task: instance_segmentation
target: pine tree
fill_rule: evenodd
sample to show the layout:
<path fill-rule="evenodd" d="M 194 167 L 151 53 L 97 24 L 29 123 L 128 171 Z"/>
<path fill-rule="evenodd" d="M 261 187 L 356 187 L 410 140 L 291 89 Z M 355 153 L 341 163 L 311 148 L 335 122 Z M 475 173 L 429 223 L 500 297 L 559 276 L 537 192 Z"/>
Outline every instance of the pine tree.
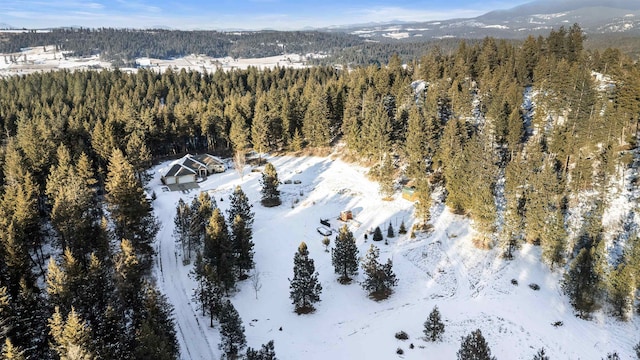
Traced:
<path fill-rule="evenodd" d="M 235 219 L 236 215 L 240 215 L 243 219 L 246 226 L 251 229 L 254 219 L 254 212 L 251 211 L 252 206 L 249 202 L 249 200 L 247 196 L 239 185 L 237 185 L 233 192 L 229 197 L 230 203 L 229 207 L 227 211 L 227 219 L 229 223 L 232 223 L 233 219 Z"/>
<path fill-rule="evenodd" d="M 277 360 L 276 355 L 275 357 L 274 341 L 270 340 L 267 344 L 263 344 L 261 350 L 255 350 L 249 347 L 246 352 L 246 360 Z"/>
<path fill-rule="evenodd" d="M 302 150 L 303 149 L 304 141 L 301 135 L 299 130 L 296 128 L 293 135 L 290 145 L 291 150 L 297 152 Z"/>
<path fill-rule="evenodd" d="M 351 280 L 351 276 L 357 275 L 358 271 L 358 249 L 353 235 L 346 225 L 343 225 L 340 229 L 338 236 L 336 237 L 335 246 L 332 252 L 332 264 L 334 267 L 335 273 L 340 274 L 339 281 L 343 284 L 348 284 Z"/>
<path fill-rule="evenodd" d="M 241 319 L 237 311 L 229 299 L 222 306 L 220 313 L 220 332 L 222 340 L 218 347 L 224 352 L 226 359 L 232 360 L 238 358 L 238 353 L 246 347 L 246 339 Z"/>
<path fill-rule="evenodd" d="M 173 317 L 173 308 L 164 295 L 147 283 L 143 290 L 144 296 L 143 306 L 140 316 L 140 324 L 136 331 L 136 341 L 137 345 L 134 351 L 135 358 L 142 359 L 175 360 L 179 358 L 179 347 Z"/>
<path fill-rule="evenodd" d="M 431 190 L 431 186 L 429 181 L 426 176 L 421 176 L 416 179 L 416 186 L 415 190 L 417 193 L 417 200 L 415 204 L 415 216 L 418 223 L 421 227 L 426 228 L 427 224 L 431 219 L 431 214 L 430 209 L 432 205 Z"/>
<path fill-rule="evenodd" d="M 388 227 L 387 234 L 387 238 L 391 238 L 395 237 L 395 234 L 394 229 L 391 222 L 390 222 Z"/>
<path fill-rule="evenodd" d="M 379 183 L 379 191 L 383 198 L 389 200 L 392 198 L 394 191 L 395 168 L 394 167 L 391 155 L 386 153 L 383 158 L 382 162 L 379 166 L 379 170 L 376 176 Z"/>
<path fill-rule="evenodd" d="M 228 222 L 231 226 L 231 241 L 233 245 L 234 256 L 239 278 L 241 279 L 246 277 L 246 272 L 254 267 L 253 256 L 252 227 L 254 214 L 251 210 L 252 205 L 249 205 L 248 198 L 239 185 L 229 197 L 230 202 L 230 206 L 227 211 L 227 216 Z"/>
<path fill-rule="evenodd" d="M 611 307 L 611 314 L 620 320 L 624 320 L 628 319 L 629 313 L 631 311 L 634 291 L 634 284 L 631 267 L 621 263 L 617 268 L 611 271 L 608 277 L 609 281 L 607 282 L 608 288 L 608 301 Z"/>
<path fill-rule="evenodd" d="M 132 166 L 140 183 L 145 183 L 148 179 L 148 175 L 145 171 L 150 167 L 152 156 L 147 146 L 144 134 L 139 131 L 135 131 L 129 136 L 126 147 L 126 156 L 128 161 Z"/>
<path fill-rule="evenodd" d="M 109 169 L 105 188 L 107 192 L 106 197 L 107 206 L 114 224 L 114 230 L 117 240 L 126 239 L 132 243 L 141 260 L 141 263 L 145 269 L 149 269 L 151 265 L 151 257 L 154 251 L 151 245 L 159 229 L 159 224 L 153 214 L 153 210 L 149 201 L 146 197 L 142 186 L 137 178 L 133 167 L 129 164 L 120 150 L 116 149 L 113 152 L 109 162 Z"/>
<path fill-rule="evenodd" d="M 407 233 L 406 225 L 405 224 L 404 220 L 402 220 L 398 231 L 398 234 L 403 235 Z"/>
<path fill-rule="evenodd" d="M 269 128 L 269 124 L 271 121 L 270 116 L 269 106 L 267 102 L 267 93 L 262 93 L 258 98 L 255 106 L 255 110 L 253 120 L 251 124 L 251 139 L 253 148 L 259 155 L 261 157 L 268 147 Z"/>
<path fill-rule="evenodd" d="M 0 349 L 1 350 L 0 355 L 1 360 L 27 360 L 24 353 L 25 352 L 14 346 L 9 338 L 5 338 L 4 344 Z"/>
<path fill-rule="evenodd" d="M 540 348 L 533 358 L 533 360 L 549 360 L 549 357 L 547 356 L 544 348 Z"/>
<path fill-rule="evenodd" d="M 435 306 L 432 311 L 429 315 L 428 320 L 424 324 L 424 332 L 426 340 L 432 342 L 441 341 L 442 335 L 445 331 L 445 326 L 441 319 L 441 316 L 437 306 Z"/>
<path fill-rule="evenodd" d="M 382 231 L 381 230 L 379 226 L 378 226 L 374 229 L 373 240 L 374 241 L 382 241 L 383 239 Z"/>
<path fill-rule="evenodd" d="M 142 286 L 142 279 L 143 273 L 140 262 L 130 241 L 123 239 L 120 244 L 120 252 L 115 255 L 115 282 L 122 306 L 129 311 L 140 308 L 141 299 L 140 298 L 140 290 Z"/>
<path fill-rule="evenodd" d="M 201 192 L 198 197 L 193 199 L 190 206 L 192 217 L 189 233 L 188 248 L 191 248 L 193 252 L 201 251 L 204 245 L 207 227 L 212 214 L 217 205 L 216 200 L 209 195 L 208 192 Z"/>
<path fill-rule="evenodd" d="M 324 236 L 322 240 L 323 247 L 324 245 L 325 247 L 325 252 L 329 252 L 329 247 L 331 242 L 328 236 Z"/>
<path fill-rule="evenodd" d="M 235 286 L 233 246 L 224 217 L 221 213 L 219 209 L 215 208 L 207 227 L 204 248 L 204 259 L 206 263 L 211 265 L 217 277 L 220 286 L 227 292 Z"/>
<path fill-rule="evenodd" d="M 14 345 L 26 351 L 28 357 L 33 357 L 39 359 L 46 358 L 49 351 L 47 347 L 48 338 L 47 319 L 49 316 L 47 309 L 41 305 L 47 300 L 39 294 L 39 289 L 23 277 L 19 282 L 19 291 L 12 303 L 12 307 L 13 325 L 11 338 Z"/>
<path fill-rule="evenodd" d="M 407 175 L 412 178 L 416 178 L 424 175 L 427 170 L 427 159 L 428 153 L 426 147 L 426 140 L 427 136 L 426 127 L 426 121 L 422 113 L 417 106 L 412 106 L 409 111 L 407 135 L 405 143 L 405 151 L 408 163 L 406 171 Z"/>
<path fill-rule="evenodd" d="M 190 260 L 190 247 L 189 249 L 190 230 L 192 225 L 193 215 L 191 212 L 191 208 L 180 198 L 176 207 L 176 214 L 174 218 L 174 229 L 173 233 L 176 243 L 180 245 L 182 254 L 185 258 Z"/>
<path fill-rule="evenodd" d="M 72 251 L 82 262 L 86 262 L 86 257 L 92 252 L 97 251 L 104 255 L 109 245 L 99 239 L 101 210 L 98 201 L 96 191 L 93 187 L 96 181 L 93 176 L 87 157 L 82 155 L 75 167 L 71 163 L 68 151 L 63 145 L 58 149 L 58 166 L 53 166 L 47 180 L 46 193 L 51 206 L 51 221 L 58 234 L 59 245 L 63 248 L 69 247 Z"/>
<path fill-rule="evenodd" d="M 392 270 L 392 262 L 389 258 L 385 264 L 379 263 L 379 249 L 372 244 L 366 255 L 362 265 L 363 270 L 366 277 L 361 286 L 368 292 L 369 296 L 377 300 L 381 300 L 386 298 L 392 293 L 392 287 L 397 285 L 398 280 Z"/>
<path fill-rule="evenodd" d="M 65 321 L 60 311 L 57 307 L 49 322 L 49 332 L 53 339 L 52 348 L 61 359 L 75 359 L 90 360 L 94 358 L 91 349 L 91 339 L 90 330 L 87 324 L 79 318 L 78 314 L 72 308 Z"/>
<path fill-rule="evenodd" d="M 5 338 L 9 340 L 8 336 L 13 327 L 13 321 L 15 321 L 12 314 L 12 310 L 10 305 L 9 298 L 6 287 L 0 287 L 0 340 Z"/>
<path fill-rule="evenodd" d="M 227 116 L 231 116 L 230 123 L 229 137 L 235 151 L 238 152 L 244 152 L 249 144 L 249 133 L 245 118 L 236 110 L 228 111 L 232 114 L 224 114 Z M 225 113 L 227 113 L 227 109 L 235 109 L 233 102 L 232 105 L 225 108 Z"/>
<path fill-rule="evenodd" d="M 204 261 L 201 253 L 198 253 L 191 273 L 194 275 L 197 285 L 194 291 L 194 300 L 201 305 L 203 317 L 209 313 L 210 322 L 210 326 L 213 327 L 213 322 L 220 312 L 223 292 L 214 267 Z"/>
<path fill-rule="evenodd" d="M 316 272 L 313 259 L 309 258 L 309 252 L 306 244 L 302 242 L 294 256 L 294 266 L 293 270 L 294 274 L 293 279 L 290 279 L 290 297 L 297 313 L 302 314 L 315 311 L 313 304 L 320 301 L 320 295 L 322 291 L 322 287 L 318 280 L 318 273 Z"/>
<path fill-rule="evenodd" d="M 540 237 L 542 250 L 542 258 L 552 269 L 556 266 L 562 266 L 565 262 L 564 256 L 566 243 L 567 233 L 565 229 L 562 211 L 559 207 L 554 211 L 549 213 L 547 223 Z"/>
<path fill-rule="evenodd" d="M 482 334 L 480 329 L 477 329 L 470 334 L 463 338 L 460 348 L 457 353 L 457 360 L 495 360 L 495 357 L 491 357 L 491 351 L 485 339 Z"/>
<path fill-rule="evenodd" d="M 262 174 L 262 177 L 260 181 L 262 186 L 262 191 L 261 189 L 262 197 L 261 202 L 263 206 L 268 207 L 272 207 L 277 206 L 281 204 L 280 196 L 280 192 L 278 189 L 279 184 L 278 175 L 275 168 L 271 163 L 267 163 Z"/>
<path fill-rule="evenodd" d="M 563 286 L 564 291 L 568 296 L 573 307 L 577 311 L 579 316 L 583 318 L 588 318 L 592 312 L 596 310 L 599 306 L 600 284 L 601 281 L 596 271 L 595 254 L 595 247 L 585 247 L 580 250 L 578 254 L 571 263 L 568 271 L 565 275 Z"/>
<path fill-rule="evenodd" d="M 239 280 L 247 277 L 246 273 L 254 267 L 253 255 L 254 255 L 253 249 L 254 245 L 252 241 L 252 234 L 251 229 L 247 227 L 244 219 L 239 214 L 235 216 L 231 225 L 231 234 L 230 234 L 234 257 L 234 263 L 237 268 Z"/>
<path fill-rule="evenodd" d="M 310 146 L 315 147 L 320 147 L 329 146 L 331 139 L 329 114 L 329 109 L 327 105 L 328 100 L 325 92 L 317 86 L 316 89 L 310 94 L 311 98 L 303 118 L 302 131 L 304 136 Z"/>

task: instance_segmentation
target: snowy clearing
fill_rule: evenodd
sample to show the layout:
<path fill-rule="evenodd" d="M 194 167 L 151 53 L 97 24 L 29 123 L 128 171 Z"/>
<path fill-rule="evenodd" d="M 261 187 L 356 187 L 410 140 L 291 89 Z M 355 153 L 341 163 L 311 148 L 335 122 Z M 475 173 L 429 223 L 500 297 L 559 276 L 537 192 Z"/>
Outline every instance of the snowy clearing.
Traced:
<path fill-rule="evenodd" d="M 363 257 L 372 241 L 364 239 L 364 234 L 379 225 L 385 234 L 390 221 L 397 232 L 402 220 L 411 228 L 413 205 L 396 194 L 394 201 L 381 201 L 377 184 L 365 179 L 366 169 L 333 158 L 283 156 L 267 158 L 275 165 L 281 182 L 293 180 L 280 186 L 282 205 L 273 209 L 260 206 L 260 173 L 246 170 L 243 179 L 234 171 L 213 175 L 200 184 L 201 191 L 208 191 L 223 211 L 227 209 L 229 196 L 236 185 L 241 185 L 253 205 L 255 213 L 254 234 L 256 267 L 260 274 L 261 290 L 256 295 L 250 279 L 240 282 L 232 301 L 242 317 L 249 347 L 257 348 L 273 338 L 278 359 L 454 359 L 462 337 L 479 327 L 497 359 L 531 359 L 538 349 L 544 347 L 551 359 L 599 359 L 616 350 L 622 359 L 632 359 L 639 329 L 637 319 L 627 323 L 617 321 L 598 312 L 590 322 L 576 318 L 559 285 L 560 273 L 550 271 L 540 263 L 540 248 L 526 245 L 516 253 L 515 261 L 506 261 L 499 257 L 497 250 L 487 251 L 475 249 L 471 243 L 473 233 L 466 218 L 454 215 L 439 203 L 432 208 L 434 231 L 430 234 L 417 234 L 415 240 L 404 234 L 374 244 L 380 248 L 382 262 L 391 257 L 399 283 L 389 300 L 378 302 L 369 299 L 359 284 L 341 285 L 333 271 L 330 253 L 325 252 L 319 232 L 320 219 L 329 219 L 331 229 L 338 229 L 342 224 L 337 218 L 341 210 L 352 210 L 354 218 L 349 224 Z M 211 359 L 220 357 L 218 325 L 209 328 L 209 318 L 201 316 L 196 303 L 191 300 L 194 284 L 189 275 L 191 265 L 184 265 L 177 252 L 172 234 L 176 203 L 181 198 L 188 202 L 199 193 L 195 189 L 187 193 L 162 191 L 159 170 L 169 162 L 152 168 L 153 177 L 149 187 L 158 195 L 153 207 L 162 225 L 157 244 L 158 256 L 155 272 L 159 287 L 174 306 L 178 335 L 183 359 Z M 323 288 L 315 313 L 300 316 L 295 313 L 289 297 L 289 279 L 293 274 L 293 255 L 301 241 L 305 241 L 314 260 Z M 423 324 L 429 313 L 437 304 L 446 326 L 443 343 L 429 343 L 422 339 Z M 393 335 L 402 329 L 409 334 L 409 340 L 398 340 Z M 540 290 L 533 290 L 529 284 L 539 284 Z M 404 355 L 396 355 L 397 348 L 404 349 Z M 563 326 L 552 326 L 560 320 Z M 333 247 L 335 233 L 330 238 Z"/>
<path fill-rule="evenodd" d="M 135 60 L 139 67 L 150 69 L 156 72 L 162 73 L 169 69 L 179 71 L 183 69 L 187 71 L 199 71 L 211 73 L 216 71 L 245 70 L 250 67 L 255 67 L 260 70 L 279 67 L 302 68 L 307 67 L 307 60 L 324 56 L 320 54 L 308 54 L 304 55 L 290 54 L 261 58 L 234 58 L 230 57 L 216 58 L 204 55 L 191 55 L 173 59 L 139 58 Z M 31 74 L 35 72 L 61 70 L 86 70 L 109 69 L 113 68 L 111 62 L 101 60 L 99 55 L 87 57 L 77 57 L 69 56 L 69 52 L 59 51 L 52 45 L 24 48 L 21 52 L 8 54 L 0 53 L 0 77 Z M 124 68 L 119 69 L 128 72 L 136 72 L 138 68 Z"/>

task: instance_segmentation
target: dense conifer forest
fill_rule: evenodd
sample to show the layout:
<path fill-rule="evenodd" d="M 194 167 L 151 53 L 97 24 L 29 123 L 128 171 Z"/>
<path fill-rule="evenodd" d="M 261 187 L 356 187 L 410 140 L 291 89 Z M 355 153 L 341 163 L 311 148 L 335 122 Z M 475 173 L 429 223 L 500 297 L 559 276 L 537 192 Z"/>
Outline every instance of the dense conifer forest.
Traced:
<path fill-rule="evenodd" d="M 264 31 L 256 32 L 248 31 L 228 32 L 208 31 L 142 30 L 103 28 L 97 29 L 74 28 L 70 29 L 53 29 L 49 32 L 31 32 L 4 34 L 0 36 L 0 53 L 8 53 L 19 52 L 21 48 L 48 45 L 55 45 L 59 51 L 69 51 L 72 56 L 86 56 L 98 54 L 105 60 L 114 61 L 118 64 L 132 64 L 137 57 L 169 58 L 195 54 L 202 54 L 214 57 L 230 56 L 236 58 L 265 57 L 289 53 L 298 54 L 329 52 L 334 49 L 347 48 L 363 42 L 361 38 L 354 35 L 313 31 Z"/>
<path fill-rule="evenodd" d="M 640 281 L 640 243 L 631 212 L 628 222 L 612 229 L 603 229 L 601 218 L 609 203 L 609 190 L 624 181 L 637 187 L 638 178 L 626 175 L 638 170 L 637 139 L 640 123 L 640 66 L 616 49 L 586 52 L 579 26 L 553 31 L 545 38 L 529 38 L 520 45 L 488 37 L 476 43 L 461 42 L 451 52 L 436 47 L 405 65 L 399 55 L 391 56 L 385 65 L 370 65 L 343 71 L 327 65 L 295 70 L 286 68 L 205 73 L 169 70 L 161 74 L 141 69 L 134 73 L 118 71 L 59 71 L 0 79 L 0 188 L 0 336 L 6 348 L 30 359 L 53 359 L 81 355 L 85 358 L 132 359 L 173 359 L 179 355 L 170 306 L 154 286 L 149 274 L 155 253 L 151 245 L 159 228 L 145 189 L 145 171 L 153 161 L 195 151 L 229 155 L 250 151 L 315 151 L 343 143 L 343 156 L 371 167 L 370 176 L 381 183 L 384 197 L 391 194 L 398 179 L 410 180 L 421 194 L 415 211 L 423 230 L 429 230 L 431 194 L 437 191 L 451 209 L 472 219 L 478 248 L 498 247 L 507 259 L 524 242 L 540 245 L 544 264 L 564 272 L 563 287 L 577 314 L 586 318 L 600 307 L 619 319 L 629 319 Z M 233 51 L 228 43 L 212 41 L 211 53 Z M 170 37 L 185 49 L 198 39 L 184 40 L 180 31 Z M 171 55 L 175 49 L 160 46 L 146 55 Z M 229 275 L 228 292 L 246 268 Z M 83 31 L 69 31 L 70 42 L 79 41 Z M 89 44 L 79 53 L 92 52 L 96 45 Z M 128 44 L 131 51 L 148 51 Z M 258 49 L 254 56 L 269 54 Z"/>

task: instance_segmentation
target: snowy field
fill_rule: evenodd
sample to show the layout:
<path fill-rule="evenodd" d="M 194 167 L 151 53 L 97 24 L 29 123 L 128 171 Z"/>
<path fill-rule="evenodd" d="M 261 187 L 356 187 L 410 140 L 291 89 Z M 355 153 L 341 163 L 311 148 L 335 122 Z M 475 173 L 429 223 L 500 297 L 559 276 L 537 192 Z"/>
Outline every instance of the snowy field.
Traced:
<path fill-rule="evenodd" d="M 251 66 L 261 69 L 281 67 L 301 68 L 306 67 L 307 59 L 320 57 L 323 55 L 315 54 L 300 55 L 296 54 L 283 55 L 261 58 L 234 59 L 230 57 L 214 58 L 203 55 L 193 55 L 172 59 L 138 58 L 135 62 L 140 66 L 161 73 L 170 68 L 177 71 L 183 70 L 204 71 L 210 73 L 237 69 L 244 70 Z M 23 75 L 35 72 L 59 70 L 63 69 L 74 70 L 112 69 L 112 63 L 100 60 L 98 55 L 82 58 L 69 56 L 68 52 L 56 51 L 55 46 L 50 45 L 27 48 L 18 53 L 4 54 L 0 52 L 0 77 L 16 75 Z M 135 72 L 138 68 L 121 68 L 122 71 Z"/>
<path fill-rule="evenodd" d="M 397 194 L 394 201 L 381 201 L 377 184 L 365 179 L 366 169 L 331 158 L 307 157 L 270 157 L 282 182 L 292 179 L 292 184 L 280 185 L 283 204 L 275 209 L 260 206 L 260 173 L 247 168 L 243 179 L 233 170 L 211 176 L 200 184 L 201 191 L 208 191 L 222 210 L 226 210 L 232 190 L 239 184 L 248 196 L 255 212 L 254 233 L 256 267 L 260 274 L 261 289 L 256 294 L 251 279 L 241 282 L 231 299 L 242 318 L 249 346 L 256 348 L 273 339 L 278 359 L 455 359 L 462 337 L 479 327 L 497 359 L 532 359 L 538 349 L 544 347 L 551 359 L 600 359 L 615 351 L 624 359 L 634 359 L 633 346 L 639 341 L 637 320 L 625 324 L 597 312 L 591 322 L 576 318 L 559 285 L 560 274 L 549 270 L 539 262 L 540 248 L 525 245 L 511 262 L 501 259 L 495 251 L 476 250 L 471 243 L 472 233 L 467 219 L 452 214 L 439 203 L 432 208 L 433 232 L 410 239 L 408 233 L 374 244 L 381 249 L 381 261 L 391 258 L 399 282 L 389 299 L 377 303 L 369 298 L 359 284 L 341 285 L 333 271 L 330 254 L 326 252 L 316 229 L 321 218 L 329 218 L 333 229 L 341 227 L 337 217 L 341 210 L 353 210 L 355 221 L 350 224 L 363 257 L 372 241 L 364 239 L 364 233 L 379 225 L 385 234 L 390 221 L 397 233 L 401 220 L 411 227 L 413 206 Z M 158 285 L 174 306 L 182 359 L 212 359 L 220 357 L 218 324 L 209 328 L 209 317 L 203 317 L 191 298 L 195 285 L 189 274 L 192 265 L 183 265 L 172 235 L 176 203 L 182 197 L 187 203 L 198 194 L 197 189 L 187 193 L 163 191 L 159 171 L 167 162 L 152 169 L 153 178 L 149 186 L 158 195 L 153 205 L 162 225 L 157 244 L 158 259 L 155 271 Z M 302 240 L 306 242 L 323 287 L 320 301 L 311 315 L 297 315 L 289 298 L 289 278 L 293 277 L 293 256 Z M 446 325 L 443 343 L 429 343 L 422 339 L 423 322 L 436 304 Z M 409 340 L 397 340 L 393 334 L 402 330 L 409 334 Z M 529 284 L 539 284 L 539 291 L 532 290 Z M 397 348 L 404 349 L 404 355 L 396 355 Z M 552 326 L 561 320 L 563 326 Z"/>
<path fill-rule="evenodd" d="M 24 75 L 36 72 L 66 69 L 73 70 L 85 70 L 107 68 L 111 68 L 110 62 L 101 61 L 97 55 L 83 58 L 76 58 L 68 56 L 68 52 L 56 51 L 55 46 L 50 45 L 27 48 L 23 48 L 21 52 L 8 54 L 0 53 L 0 77 L 16 75 Z"/>

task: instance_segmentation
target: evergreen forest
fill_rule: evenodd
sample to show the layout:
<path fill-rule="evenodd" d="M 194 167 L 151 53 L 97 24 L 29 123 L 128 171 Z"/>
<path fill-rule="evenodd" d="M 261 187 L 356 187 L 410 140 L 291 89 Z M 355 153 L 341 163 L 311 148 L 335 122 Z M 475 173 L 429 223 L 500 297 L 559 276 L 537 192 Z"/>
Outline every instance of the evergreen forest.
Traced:
<path fill-rule="evenodd" d="M 518 43 L 491 38 L 471 43 L 462 41 L 450 52 L 434 46 L 415 60 L 405 61 L 396 53 L 384 63 L 341 69 L 322 65 L 301 69 L 283 68 L 206 73 L 169 70 L 160 74 L 142 69 L 130 74 L 119 70 L 43 72 L 0 79 L 0 339 L 6 348 L 27 359 L 90 358 L 121 359 L 176 359 L 179 354 L 170 304 L 154 287 L 151 271 L 155 253 L 153 244 L 159 225 L 153 213 L 153 195 L 145 191 L 146 171 L 154 162 L 202 151 L 225 156 L 252 151 L 327 154 L 330 147 L 341 146 L 342 158 L 369 166 L 369 176 L 381 184 L 381 198 L 396 194 L 400 179 L 419 189 L 415 212 L 417 227 L 410 231 L 429 231 L 431 200 L 436 196 L 455 212 L 469 217 L 477 234 L 473 241 L 478 248 L 499 248 L 505 258 L 512 258 L 516 249 L 526 242 L 541 247 L 543 264 L 564 274 L 563 288 L 578 316 L 588 319 L 599 308 L 624 321 L 634 316 L 640 276 L 640 240 L 635 219 L 639 208 L 631 209 L 622 224 L 605 227 L 602 220 L 614 191 L 638 187 L 640 111 L 640 65 L 617 49 L 586 51 L 581 27 L 576 25 Z M 149 33 L 140 33 L 140 41 L 158 45 L 158 49 L 131 46 L 131 51 L 149 51 L 143 55 L 173 56 L 199 39 L 183 40 L 183 32 L 170 32 L 171 43 L 154 43 Z M 251 41 L 211 40 L 210 54 L 268 55 L 270 50 L 253 46 Z M 110 30 L 59 30 L 82 55 L 99 46 L 83 40 L 83 34 L 95 32 L 117 45 L 117 37 L 109 37 Z M 243 239 L 247 219 L 233 217 L 238 232 L 220 235 L 213 222 L 207 225 L 205 239 Z M 338 46 L 356 41 L 348 36 L 307 33 L 317 41 L 327 41 Z M 346 264 L 338 273 L 346 282 L 354 271 Z M 251 258 L 236 270 L 240 275 L 250 268 Z M 216 243 L 204 243 L 205 252 L 217 250 Z M 212 210 L 222 223 L 226 219 L 218 210 Z M 38 34 L 27 34 L 36 45 Z M 308 51 L 292 45 L 290 51 Z M 4 51 L 12 44 L 0 42 Z"/>

